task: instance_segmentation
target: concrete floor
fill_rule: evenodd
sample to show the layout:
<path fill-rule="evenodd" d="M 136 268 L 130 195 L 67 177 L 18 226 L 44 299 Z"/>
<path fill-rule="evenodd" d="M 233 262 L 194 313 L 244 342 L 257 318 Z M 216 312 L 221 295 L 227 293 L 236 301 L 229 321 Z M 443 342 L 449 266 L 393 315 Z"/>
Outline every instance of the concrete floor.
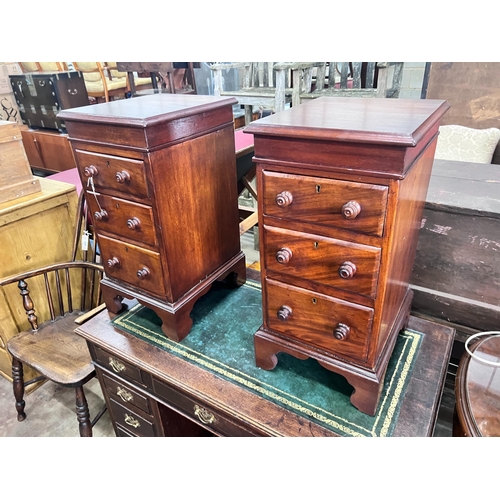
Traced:
<path fill-rule="evenodd" d="M 79 437 L 78 425 L 76 414 L 74 389 L 68 389 L 48 381 L 38 388 L 32 394 L 25 394 L 25 412 L 27 416 L 23 422 L 17 422 L 17 414 L 11 382 L 0 376 L 0 437 Z M 104 399 L 97 377 L 85 385 L 84 389 L 92 420 L 104 406 Z M 255 248 L 254 232 L 250 231 L 241 236 L 241 245 L 246 257 L 246 265 L 250 266 L 259 260 L 259 252 Z M 93 428 L 93 436 L 98 437 L 104 437 L 115 436 L 115 435 L 107 410 Z"/>

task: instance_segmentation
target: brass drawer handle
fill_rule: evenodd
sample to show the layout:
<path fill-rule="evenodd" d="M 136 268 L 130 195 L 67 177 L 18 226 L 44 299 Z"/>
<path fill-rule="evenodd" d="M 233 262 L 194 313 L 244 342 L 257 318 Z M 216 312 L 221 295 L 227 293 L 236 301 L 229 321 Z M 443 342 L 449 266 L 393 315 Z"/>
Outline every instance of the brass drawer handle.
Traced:
<path fill-rule="evenodd" d="M 354 219 L 358 216 L 361 211 L 361 207 L 359 203 L 357 201 L 351 200 L 350 200 L 342 206 L 341 212 L 343 217 L 346 219 Z"/>
<path fill-rule="evenodd" d="M 275 200 L 277 205 L 282 208 L 289 206 L 293 201 L 293 196 L 291 192 L 287 191 L 283 191 L 276 196 Z"/>
<path fill-rule="evenodd" d="M 350 330 L 350 327 L 345 324 L 341 323 L 338 323 L 334 331 L 334 337 L 338 340 L 345 340 L 349 334 Z"/>
<path fill-rule="evenodd" d="M 122 388 L 119 386 L 117 386 L 117 394 L 124 402 L 128 402 L 133 401 L 133 395 L 129 392 L 123 388 Z"/>
<path fill-rule="evenodd" d="M 116 359 L 115 358 L 109 357 L 109 364 L 113 370 L 117 373 L 121 373 L 120 372 L 125 370 L 126 369 L 125 365 L 124 365 Z"/>
<path fill-rule="evenodd" d="M 279 250 L 276 254 L 276 260 L 281 264 L 288 264 L 292 257 L 292 251 L 288 248 L 284 247 Z"/>
<path fill-rule="evenodd" d="M 140 423 L 138 420 L 131 416 L 126 413 L 125 412 L 125 417 L 124 419 L 125 423 L 134 428 L 136 428 L 140 427 Z"/>
<path fill-rule="evenodd" d="M 216 422 L 216 419 L 214 415 L 204 408 L 199 406 L 200 405 L 194 405 L 194 413 L 202 423 L 207 424 L 212 424 Z"/>
<path fill-rule="evenodd" d="M 339 267 L 338 272 L 339 276 L 344 279 L 351 279 L 355 274 L 357 270 L 356 266 L 352 262 L 346 261 Z"/>

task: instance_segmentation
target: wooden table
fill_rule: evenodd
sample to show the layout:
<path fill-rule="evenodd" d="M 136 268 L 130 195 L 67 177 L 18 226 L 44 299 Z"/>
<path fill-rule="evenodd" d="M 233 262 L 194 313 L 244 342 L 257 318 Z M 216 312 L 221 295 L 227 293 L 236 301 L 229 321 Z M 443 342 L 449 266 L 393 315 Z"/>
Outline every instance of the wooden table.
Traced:
<path fill-rule="evenodd" d="M 469 334 L 478 331 L 498 330 L 500 322 L 500 304 L 499 300 L 500 274 L 500 165 L 462 162 L 435 159 L 425 206 L 415 260 L 410 281 L 414 294 L 412 310 L 416 315 L 421 313 L 438 320 L 453 323 L 457 330 L 457 337 L 462 350 L 457 353 L 459 360 L 463 350 L 463 342 Z"/>
<path fill-rule="evenodd" d="M 161 391 L 139 390 L 131 384 L 140 397 L 153 400 L 155 407 L 153 412 L 164 427 L 166 435 L 198 435 L 196 429 L 210 431 L 216 435 L 303 436 L 337 436 L 334 432 L 277 405 L 198 366 L 164 351 L 116 328 L 109 321 L 115 316 L 107 311 L 103 311 L 77 329 L 77 333 L 86 339 L 93 354 L 106 362 L 115 355 L 135 374 L 141 373 L 143 377 L 152 377 L 160 381 Z M 395 436 L 430 436 L 433 432 L 440 401 L 454 334 L 453 329 L 412 317 L 409 327 L 425 333 L 420 351 L 394 433 Z M 192 412 L 192 406 L 216 408 L 219 420 L 223 416 L 220 426 L 215 428 L 209 424 L 200 422 Z M 114 375 L 112 371 L 99 370 L 101 383 L 103 376 Z M 128 435 L 119 427 L 118 435 Z M 247 273 L 252 276 L 250 268 Z M 170 431 L 168 425 L 174 426 Z"/>
<path fill-rule="evenodd" d="M 500 437 L 500 336 L 486 336 L 477 340 L 470 349 L 472 353 L 489 363 L 493 363 L 497 365 L 486 364 L 471 357 L 467 352 L 461 359 L 457 373 L 455 389 L 456 402 L 453 431 L 453 436 L 464 437 Z"/>
<path fill-rule="evenodd" d="M 78 197 L 74 185 L 44 178 L 39 178 L 42 191 L 0 205 L 0 238 L 2 253 L 0 268 L 0 277 L 4 278 L 34 268 L 69 259 L 71 255 Z M 6 347 L 7 341 L 18 332 L 27 328 L 27 318 L 21 302 L 17 285 L 13 284 L 0 293 L 0 374 L 11 381 L 11 359 Z M 41 323 L 50 317 L 41 311 L 36 311 Z M 29 287 L 43 287 L 43 277 L 36 283 Z M 34 372 L 27 367 L 25 375 L 27 381 Z M 35 387 L 30 386 L 30 391 Z"/>

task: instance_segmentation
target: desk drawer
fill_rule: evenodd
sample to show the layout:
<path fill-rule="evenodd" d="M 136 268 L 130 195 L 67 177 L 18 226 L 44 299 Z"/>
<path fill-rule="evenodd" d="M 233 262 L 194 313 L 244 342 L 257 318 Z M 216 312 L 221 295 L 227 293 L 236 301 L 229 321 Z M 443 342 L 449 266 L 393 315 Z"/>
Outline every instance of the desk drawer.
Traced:
<path fill-rule="evenodd" d="M 137 408 L 149 414 L 152 414 L 152 410 L 148 398 L 139 393 L 130 386 L 119 380 L 113 378 L 102 372 L 101 371 L 103 381 L 108 394 L 112 397 L 117 400 L 120 398 L 126 404 Z"/>
<path fill-rule="evenodd" d="M 117 374 L 121 377 L 125 377 L 131 380 L 146 386 L 145 380 L 143 379 L 142 372 L 136 367 L 116 356 L 105 351 L 94 345 L 93 349 L 95 353 L 95 361 L 101 366 Z"/>
<path fill-rule="evenodd" d="M 124 194 L 128 194 L 138 199 L 149 199 L 150 197 L 144 163 L 144 161 L 78 150 L 78 148 L 75 152 L 77 163 L 83 180 L 92 179 L 96 191 L 108 194 L 124 197 Z"/>
<path fill-rule="evenodd" d="M 166 403 L 175 407 L 185 416 L 194 420 L 203 426 L 216 434 L 224 436 L 239 437 L 255 436 L 260 434 L 251 432 L 249 429 L 245 429 L 239 426 L 203 402 L 196 401 L 177 391 L 168 385 L 158 380 L 153 377 L 152 381 L 154 392 L 157 396 L 163 399 Z"/>
<path fill-rule="evenodd" d="M 304 279 L 364 295 L 375 297 L 379 271 L 381 250 L 379 248 L 328 238 L 266 226 L 264 226 L 263 236 L 264 246 L 264 265 L 268 272 L 272 271 Z"/>
<path fill-rule="evenodd" d="M 388 190 L 387 186 L 375 185 L 314 177 L 276 173 L 263 171 L 263 213 L 270 216 L 320 224 L 372 235 L 383 236 Z"/>
<path fill-rule="evenodd" d="M 110 410 L 114 418 L 115 423 L 125 429 L 130 433 L 138 437 L 153 437 L 157 436 L 156 426 L 155 423 L 147 420 L 133 411 L 123 406 L 110 397 L 109 401 L 110 405 Z"/>
<path fill-rule="evenodd" d="M 267 299 L 266 321 L 269 328 L 297 340 L 337 354 L 361 361 L 366 360 L 368 343 L 374 313 L 373 309 L 300 288 L 284 284 L 271 280 L 266 280 L 264 293 Z"/>
<path fill-rule="evenodd" d="M 157 247 L 157 241 L 152 208 L 148 206 L 132 202 L 123 199 L 104 195 L 94 194 L 90 194 L 87 198 L 95 227 L 98 233 L 104 232 L 116 235 L 119 239 L 124 238 L 131 240 L 141 245 L 143 244 L 152 247 Z"/>
<path fill-rule="evenodd" d="M 124 281 L 132 285 L 157 295 L 164 296 L 166 292 L 162 271 L 159 253 L 155 252 L 103 236 L 99 236 L 99 242 L 101 246 L 105 271 L 108 276 Z"/>

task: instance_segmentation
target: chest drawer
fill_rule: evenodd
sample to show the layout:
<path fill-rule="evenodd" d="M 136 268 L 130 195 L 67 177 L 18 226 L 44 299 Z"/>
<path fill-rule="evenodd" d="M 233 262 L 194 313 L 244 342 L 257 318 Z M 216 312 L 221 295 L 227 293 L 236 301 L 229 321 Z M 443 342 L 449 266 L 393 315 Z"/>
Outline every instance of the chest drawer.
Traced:
<path fill-rule="evenodd" d="M 306 279 L 330 286 L 369 296 L 375 298 L 380 261 L 380 249 L 373 247 L 312 235 L 265 226 L 263 231 L 264 247 L 264 263 L 266 270 Z"/>
<path fill-rule="evenodd" d="M 173 405 L 186 416 L 200 423 L 205 427 L 215 433 L 223 436 L 240 437 L 252 436 L 249 430 L 242 428 L 220 413 L 204 403 L 200 403 L 177 391 L 168 385 L 153 377 L 152 383 L 155 394 L 166 401 L 169 405 Z"/>
<path fill-rule="evenodd" d="M 156 295 L 163 295 L 166 293 L 159 253 L 150 251 L 131 244 L 126 243 L 103 236 L 99 236 L 99 241 L 102 251 L 105 270 L 107 275 L 126 282 L 141 289 L 146 290 Z"/>
<path fill-rule="evenodd" d="M 98 192 L 124 197 L 124 194 L 128 194 L 138 199 L 149 199 L 151 195 L 148 188 L 147 178 L 143 161 L 79 150 L 77 149 L 75 153 L 76 160 L 80 171 L 84 179 L 92 178 L 95 190 Z"/>
<path fill-rule="evenodd" d="M 271 280 L 266 280 L 265 284 L 267 301 L 267 309 L 265 313 L 268 325 L 271 329 L 298 340 L 328 351 L 362 361 L 366 357 L 369 337 L 373 316 L 373 309 L 369 308 L 303 289 L 287 285 Z"/>
<path fill-rule="evenodd" d="M 154 247 L 157 246 L 157 241 L 152 208 L 148 206 L 105 195 L 96 194 L 88 196 L 89 209 L 93 215 L 93 220 L 98 233 L 110 233 L 120 238 L 125 238 L 141 244 Z"/>
<path fill-rule="evenodd" d="M 374 185 L 315 177 L 277 173 L 273 172 L 263 171 L 263 213 L 270 216 L 337 227 L 344 229 L 371 235 L 382 236 L 384 225 L 388 190 L 387 186 Z"/>
<path fill-rule="evenodd" d="M 110 399 L 110 410 L 114 418 L 115 423 L 125 429 L 134 436 L 141 437 L 153 437 L 157 436 L 157 431 L 155 423 L 144 418 L 133 411 L 121 405 L 113 399 Z"/>
<path fill-rule="evenodd" d="M 99 365 L 117 374 L 121 377 L 124 377 L 146 386 L 146 381 L 143 379 L 142 372 L 135 366 L 112 354 L 107 352 L 96 346 L 93 346 L 93 350 L 95 354 L 94 359 Z"/>
<path fill-rule="evenodd" d="M 125 403 L 130 406 L 135 407 L 149 414 L 152 412 L 148 398 L 139 393 L 130 386 L 121 381 L 102 373 L 102 377 L 106 390 L 111 397 L 117 400 L 121 399 Z"/>

